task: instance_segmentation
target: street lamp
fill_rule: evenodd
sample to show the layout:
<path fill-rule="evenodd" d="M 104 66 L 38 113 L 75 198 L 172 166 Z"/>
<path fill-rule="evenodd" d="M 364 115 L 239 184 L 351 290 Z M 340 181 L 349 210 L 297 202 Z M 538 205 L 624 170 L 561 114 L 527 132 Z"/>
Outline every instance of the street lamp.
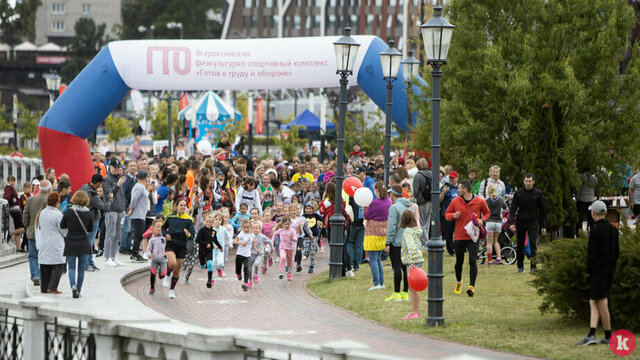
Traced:
<path fill-rule="evenodd" d="M 150 25 L 149 29 L 145 26 L 141 25 L 137 27 L 138 32 L 143 33 L 149 31 L 150 39 L 154 39 L 154 35 L 155 25 Z"/>
<path fill-rule="evenodd" d="M 12 121 L 13 119 L 13 145 L 16 150 L 18 146 L 17 123 L 19 110 L 18 112 L 18 99 L 17 94 L 14 93 L 13 96 Z"/>
<path fill-rule="evenodd" d="M 409 50 L 408 57 L 402 60 L 401 64 L 403 72 L 403 79 L 406 85 L 407 103 L 406 135 L 405 143 L 407 142 L 410 133 L 411 121 L 411 112 L 409 98 L 409 94 L 412 84 L 412 79 L 418 75 L 418 71 L 420 63 L 413 55 L 413 50 Z"/>
<path fill-rule="evenodd" d="M 397 74 L 399 69 L 402 55 L 394 46 L 394 40 L 390 39 L 388 42 L 388 48 L 380 53 L 383 74 L 383 78 L 386 82 L 386 114 L 385 133 L 384 156 L 384 183 L 388 186 L 390 162 L 391 119 L 392 111 L 392 96 L 393 84 L 397 78 Z"/>
<path fill-rule="evenodd" d="M 168 108 L 168 142 L 169 154 L 172 154 L 172 135 L 173 131 L 172 126 L 172 102 L 180 100 L 184 95 L 184 91 L 174 90 L 170 90 L 166 91 L 165 90 L 161 91 L 153 91 L 153 96 L 162 101 L 166 101 Z"/>
<path fill-rule="evenodd" d="M 50 94 L 50 108 L 56 99 L 57 91 L 58 93 L 61 81 L 61 77 L 53 71 L 50 72 L 43 75 L 46 83 L 46 86 Z"/>
<path fill-rule="evenodd" d="M 444 326 L 445 322 L 443 314 L 443 253 L 445 244 L 440 234 L 440 205 L 438 200 L 439 192 L 439 179 L 437 174 L 440 164 L 440 90 L 442 72 L 439 68 L 445 64 L 454 27 L 445 19 L 441 17 L 442 7 L 436 4 L 433 17 L 421 26 L 421 30 L 427 59 L 427 64 L 431 65 L 432 87 L 432 170 L 432 214 L 431 235 L 427 244 L 428 250 L 428 276 L 430 284 L 428 291 L 428 315 L 426 321 L 426 326 Z"/>
<path fill-rule="evenodd" d="M 166 27 L 169 29 L 179 29 L 180 33 L 180 39 L 183 39 L 183 24 L 180 22 L 170 22 L 166 24 Z"/>
<path fill-rule="evenodd" d="M 336 189 L 334 203 L 334 213 L 330 220 L 331 233 L 330 246 L 330 259 L 329 263 L 330 269 L 329 275 L 330 279 L 339 279 L 342 275 L 342 266 L 344 227 L 345 219 L 342 214 L 342 190 L 344 178 L 343 162 L 344 154 L 344 141 L 345 123 L 347 103 L 347 92 L 348 76 L 352 74 L 356 58 L 360 45 L 349 35 L 351 28 L 347 25 L 344 29 L 344 35 L 333 43 L 335 51 L 337 66 L 336 74 L 340 75 L 340 89 L 339 118 L 337 135 L 336 184 Z"/>

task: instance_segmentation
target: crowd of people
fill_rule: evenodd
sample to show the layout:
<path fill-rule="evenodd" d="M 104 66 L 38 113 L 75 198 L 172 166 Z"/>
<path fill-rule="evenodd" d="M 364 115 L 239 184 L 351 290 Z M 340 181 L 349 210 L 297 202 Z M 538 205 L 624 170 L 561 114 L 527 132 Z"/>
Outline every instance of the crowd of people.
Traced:
<path fill-rule="evenodd" d="M 57 176 L 53 168 L 29 184 L 22 184 L 22 193 L 19 197 L 14 178 L 10 176 L 3 196 L 8 200 L 15 229 L 12 233 L 19 251 L 28 249 L 31 278 L 42 292 L 59 293 L 58 284 L 63 272 L 68 271 L 73 297 L 80 297 L 85 271 L 99 271 L 96 258 L 104 258 L 104 266 L 114 267 L 127 265 L 115 255 L 126 254 L 131 262 L 150 262 L 150 294 L 154 294 L 157 278 L 169 289 L 168 298 L 175 298 L 181 272 L 187 285 L 196 263 L 207 272 L 206 288 L 212 288 L 216 277 L 224 276 L 231 251 L 235 256 L 233 269 L 243 291 L 249 291 L 276 262 L 278 277 L 292 282 L 294 273 L 303 271 L 303 261 L 308 263 L 307 272 L 314 273 L 316 255 L 331 241 L 329 227 L 337 192 L 342 194 L 344 215 L 347 220 L 344 229 L 343 276 L 354 277 L 364 263 L 369 263 L 373 291 L 385 289 L 382 261 L 389 257 L 393 271 L 393 292 L 384 301 L 412 301 L 412 310 L 404 319 L 419 319 L 419 294 L 409 290 L 407 272 L 423 264 L 422 252 L 431 233 L 431 201 L 441 202 L 441 232 L 449 255 L 455 256 L 456 294 L 462 294 L 462 268 L 468 252 L 469 275 L 468 296 L 473 297 L 476 291 L 478 241 L 465 226 L 472 222 L 487 229 L 488 265 L 501 265 L 499 236 L 504 224 L 517 234 L 517 273 L 524 273 L 524 238 L 528 237 L 531 253 L 530 272 L 535 273 L 537 236 L 546 234 L 546 217 L 543 193 L 535 187 L 535 175 L 526 173 L 522 187 L 514 191 L 500 179 L 500 166 L 490 166 L 487 179 L 478 179 L 478 170 L 470 169 L 465 180 L 449 165 L 438 168 L 440 199 L 431 199 L 432 172 L 427 158 L 417 155 L 391 158 L 392 171 L 386 185 L 383 181 L 384 168 L 382 155 L 367 157 L 356 143 L 343 163 L 336 163 L 335 155 L 321 160 L 315 146 L 310 152 L 306 146 L 295 158 L 269 157 L 263 160 L 234 151 L 225 133 L 210 154 L 203 154 L 181 141 L 173 155 L 166 150 L 156 156 L 148 156 L 139 146 L 131 151 L 116 154 L 101 146 L 92 153 L 96 173 L 72 195 L 69 177 L 64 174 Z M 354 199 L 336 187 L 336 166 L 342 166 L 346 175 L 358 178 L 374 195 L 374 201 L 366 207 L 359 206 Z M 503 219 L 507 196 L 511 204 L 508 219 Z M 631 180 L 636 194 L 640 194 L 640 180 Z"/>

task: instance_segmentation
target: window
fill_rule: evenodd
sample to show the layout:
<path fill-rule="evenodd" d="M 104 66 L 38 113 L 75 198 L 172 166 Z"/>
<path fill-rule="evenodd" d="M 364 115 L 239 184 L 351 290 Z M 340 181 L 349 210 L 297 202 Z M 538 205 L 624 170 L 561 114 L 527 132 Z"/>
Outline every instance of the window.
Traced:
<path fill-rule="evenodd" d="M 249 17 L 247 16 L 243 16 L 242 18 L 243 28 L 245 29 L 249 27 Z"/>
<path fill-rule="evenodd" d="M 244 3 L 244 7 L 247 8 L 252 8 L 252 0 L 245 0 Z"/>
<path fill-rule="evenodd" d="M 315 7 L 322 7 L 322 1 L 324 0 L 315 0 Z"/>
<path fill-rule="evenodd" d="M 401 27 L 403 23 L 404 17 L 403 19 L 403 14 L 398 14 L 396 17 L 396 27 Z"/>
<path fill-rule="evenodd" d="M 395 7 L 397 3 L 396 0 L 389 0 L 389 5 L 393 7 L 394 5 Z"/>
<path fill-rule="evenodd" d="M 64 4 L 62 3 L 53 3 L 52 6 L 52 13 L 55 14 L 64 14 Z"/>
<path fill-rule="evenodd" d="M 305 22 L 305 27 L 306 29 L 310 29 L 311 27 L 311 18 L 312 20 L 311 16 L 307 16 Z"/>
<path fill-rule="evenodd" d="M 254 16 L 251 16 L 251 21 L 250 25 L 252 29 L 257 27 L 258 25 L 258 17 L 256 15 L 252 15 Z"/>
<path fill-rule="evenodd" d="M 299 15 L 296 15 L 293 17 L 294 29 L 300 29 L 301 25 L 301 20 Z"/>
<path fill-rule="evenodd" d="M 328 23 L 329 21 L 328 27 L 330 28 L 335 26 L 336 22 L 336 16 L 334 15 L 329 15 L 328 18 Z"/>
<path fill-rule="evenodd" d="M 90 13 L 90 4 L 82 4 L 82 6 L 81 10 L 83 15 L 86 15 Z"/>
<path fill-rule="evenodd" d="M 321 16 L 319 15 L 315 15 L 314 18 L 314 27 L 318 28 L 319 27 L 321 26 Z"/>
<path fill-rule="evenodd" d="M 65 26 L 63 21 L 53 21 L 51 25 L 52 29 L 52 31 L 57 32 L 61 32 L 65 30 Z"/>
<path fill-rule="evenodd" d="M 375 0 L 375 6 L 377 7 L 381 7 L 382 5 L 382 0 Z"/>
<path fill-rule="evenodd" d="M 273 0 L 265 0 L 265 7 L 268 8 L 272 8 L 273 6 Z"/>

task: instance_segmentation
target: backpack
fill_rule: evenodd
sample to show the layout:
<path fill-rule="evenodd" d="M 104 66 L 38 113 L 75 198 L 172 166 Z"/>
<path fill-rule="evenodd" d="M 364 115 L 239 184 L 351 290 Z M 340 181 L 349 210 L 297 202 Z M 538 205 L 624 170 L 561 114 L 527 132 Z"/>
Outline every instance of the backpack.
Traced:
<path fill-rule="evenodd" d="M 422 204 L 423 203 L 430 202 L 431 200 L 431 194 L 432 188 L 431 184 L 432 178 L 431 176 L 427 176 L 423 173 L 422 172 L 418 172 L 415 176 L 421 175 L 421 176 L 425 177 L 426 182 L 425 180 L 426 185 L 420 189 L 418 195 L 424 199 L 424 201 L 420 201 L 420 200 L 417 195 L 416 200 L 417 201 Z M 429 173 L 428 169 L 427 172 Z"/>

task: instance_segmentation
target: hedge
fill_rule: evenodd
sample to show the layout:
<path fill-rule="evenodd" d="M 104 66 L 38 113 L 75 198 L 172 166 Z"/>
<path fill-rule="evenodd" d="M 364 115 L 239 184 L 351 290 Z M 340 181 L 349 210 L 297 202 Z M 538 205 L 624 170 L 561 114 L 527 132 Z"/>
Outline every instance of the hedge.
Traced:
<path fill-rule="evenodd" d="M 580 239 L 564 239 L 553 242 L 538 254 L 540 266 L 535 278 L 531 282 L 543 300 L 539 310 L 543 313 L 557 311 L 563 318 L 585 322 L 589 322 L 589 286 L 586 280 L 587 237 L 583 235 Z M 634 331 L 640 330 L 640 312 L 638 308 L 640 301 L 640 233 L 631 230 L 623 226 L 620 238 L 620 253 L 609 297 L 609 309 L 611 314 L 613 329 L 622 328 Z"/>

